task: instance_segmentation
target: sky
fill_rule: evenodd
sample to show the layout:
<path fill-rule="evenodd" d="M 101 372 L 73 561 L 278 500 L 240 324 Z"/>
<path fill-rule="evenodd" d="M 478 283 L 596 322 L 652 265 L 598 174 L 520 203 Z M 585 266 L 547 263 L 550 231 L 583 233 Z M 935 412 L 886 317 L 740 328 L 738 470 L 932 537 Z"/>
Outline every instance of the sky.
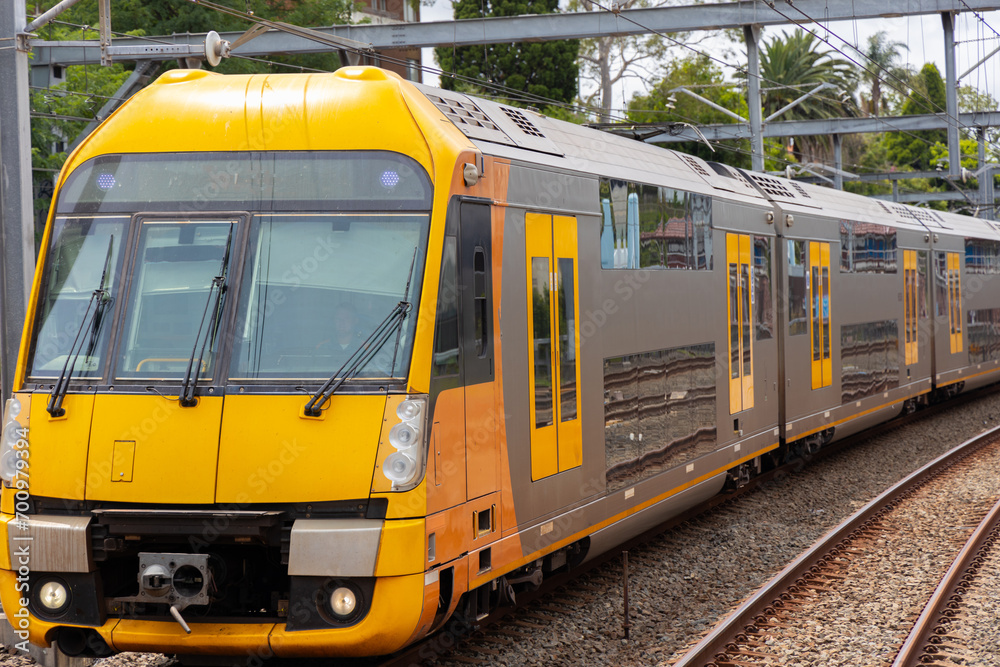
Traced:
<path fill-rule="evenodd" d="M 808 24 L 819 35 L 829 40 L 830 44 L 849 53 L 861 64 L 868 63 L 844 47 L 844 43 L 864 46 L 870 36 L 881 30 L 887 31 L 890 39 L 908 46 L 902 53 L 902 60 L 918 70 L 927 62 L 934 62 L 944 77 L 944 35 L 940 15 L 932 15 L 856 21 L 832 22 L 825 26 Z M 984 20 L 979 20 L 970 12 L 964 12 L 956 18 L 956 71 L 959 76 L 1000 45 L 1000 11 L 981 14 Z M 982 66 L 960 79 L 960 84 L 969 85 L 1000 100 L 1000 53 L 996 53 Z M 643 93 L 651 81 L 631 80 L 615 87 L 613 107 L 619 108 L 636 93 Z M 452 16 L 451 0 L 434 0 L 433 6 L 421 6 L 421 21 L 451 20 Z M 701 44 L 698 48 L 716 53 L 727 47 L 732 49 L 735 45 L 740 61 L 745 59 L 743 46 L 721 40 L 715 44 Z M 796 29 L 792 26 L 767 27 L 762 34 L 762 42 L 775 35 Z M 432 49 L 423 49 L 424 65 L 437 66 Z M 438 85 L 437 77 L 424 72 L 424 83 Z M 587 92 L 587 82 L 581 82 L 582 92 Z M 731 78 L 734 70 L 728 69 L 726 78 Z"/>

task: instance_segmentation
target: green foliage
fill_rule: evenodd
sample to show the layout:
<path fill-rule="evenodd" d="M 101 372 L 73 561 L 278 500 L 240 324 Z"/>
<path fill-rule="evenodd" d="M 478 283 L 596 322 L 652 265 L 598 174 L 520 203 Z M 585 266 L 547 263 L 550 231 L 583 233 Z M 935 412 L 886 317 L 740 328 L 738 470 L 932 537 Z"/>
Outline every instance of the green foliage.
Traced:
<path fill-rule="evenodd" d="M 684 93 L 671 91 L 684 85 L 701 96 L 745 118 L 748 112 L 746 99 L 736 87 L 726 83 L 720 67 L 706 55 L 694 54 L 670 62 L 665 66 L 663 77 L 647 95 L 635 95 L 629 103 L 628 118 L 631 122 L 660 124 L 681 123 L 702 125 L 734 122 L 732 117 Z M 750 167 L 749 142 L 744 140 L 732 143 L 730 151 L 725 151 L 725 147 L 714 152 L 702 142 L 670 144 L 672 148 L 710 160 L 723 161 L 733 166 Z"/>
<path fill-rule="evenodd" d="M 921 130 L 910 132 L 898 132 L 890 133 L 885 137 L 888 162 L 900 169 L 920 171 L 934 169 L 936 165 L 933 159 L 930 147 L 937 142 L 947 144 L 947 134 L 945 130 Z M 936 66 L 929 62 L 921 70 L 914 82 L 914 90 L 904 103 L 901 110 L 901 115 L 913 115 L 939 113 L 946 109 L 946 95 L 944 82 Z"/>
<path fill-rule="evenodd" d="M 442 70 L 467 80 L 480 82 L 484 86 L 496 84 L 534 96 L 571 104 L 577 93 L 577 85 L 579 40 L 565 40 L 550 42 L 522 42 L 453 48 L 444 47 L 436 49 L 436 56 Z M 558 0 L 487 0 L 482 3 L 478 0 L 457 0 L 454 4 L 455 19 L 552 13 L 558 10 Z M 441 78 L 441 88 L 455 89 L 461 81 L 443 74 Z M 538 104 L 529 100 L 528 104 Z"/>

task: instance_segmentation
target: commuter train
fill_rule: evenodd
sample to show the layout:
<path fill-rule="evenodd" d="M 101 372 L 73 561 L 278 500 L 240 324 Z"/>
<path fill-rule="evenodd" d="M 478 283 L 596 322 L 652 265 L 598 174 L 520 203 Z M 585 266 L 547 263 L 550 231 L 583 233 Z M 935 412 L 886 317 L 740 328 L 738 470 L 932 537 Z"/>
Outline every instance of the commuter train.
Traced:
<path fill-rule="evenodd" d="M 545 117 L 537 112 L 411 83 L 375 67 L 346 67 L 332 74 L 223 76 L 202 71 L 169 71 L 122 106 L 71 155 L 59 179 L 29 304 L 12 399 L 6 404 L 0 462 L 2 473 L 0 599 L 20 638 L 79 656 L 138 651 L 225 656 L 359 656 L 391 653 L 437 630 L 457 611 L 479 617 L 555 572 L 570 568 L 783 460 L 940 398 L 1000 379 L 1000 230 L 988 221 L 890 203 L 738 169 Z"/>

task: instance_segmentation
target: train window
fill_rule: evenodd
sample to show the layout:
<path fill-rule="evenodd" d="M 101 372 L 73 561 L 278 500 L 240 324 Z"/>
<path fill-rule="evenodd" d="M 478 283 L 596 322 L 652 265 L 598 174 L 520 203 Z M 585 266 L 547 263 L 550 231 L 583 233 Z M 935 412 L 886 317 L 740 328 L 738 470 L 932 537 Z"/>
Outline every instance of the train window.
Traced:
<path fill-rule="evenodd" d="M 899 386 L 898 324 L 895 319 L 851 325 L 841 326 L 842 400 L 844 404 L 893 389 Z"/>
<path fill-rule="evenodd" d="M 773 326 L 774 311 L 772 297 L 771 244 L 770 238 L 754 236 L 752 240 L 753 246 L 753 298 L 755 334 L 755 340 L 771 339 L 773 335 Z"/>
<path fill-rule="evenodd" d="M 929 317 L 930 305 L 929 301 L 930 297 L 927 274 L 928 270 L 928 251 L 920 249 L 917 253 L 917 280 L 918 302 L 918 315 L 919 319 L 926 319 Z"/>
<path fill-rule="evenodd" d="M 969 310 L 967 314 L 967 328 L 969 344 L 969 362 L 973 364 L 1000 359 L 1000 309 L 994 308 L 992 309 Z"/>
<path fill-rule="evenodd" d="M 404 298 L 412 305 L 399 332 L 354 373 L 357 378 L 405 377 L 408 368 L 423 271 L 429 217 L 425 214 L 398 214 L 373 212 L 365 214 L 287 213 L 255 216 L 251 221 L 249 249 L 246 255 L 230 373 L 234 379 L 280 379 L 297 382 L 305 378 L 326 378 L 338 370 Z M 457 348 L 457 333 L 447 342 Z M 451 364 L 451 357 L 445 355 L 441 362 Z"/>
<path fill-rule="evenodd" d="M 606 480 L 608 491 L 615 491 L 686 463 L 714 450 L 716 446 L 716 398 L 715 345 L 709 343 L 604 359 Z"/>
<path fill-rule="evenodd" d="M 432 375 L 437 377 L 458 375 L 460 370 L 459 357 L 459 331 L 458 308 L 459 289 L 457 267 L 457 239 L 453 236 L 447 236 L 444 243 L 436 322 Z"/>
<path fill-rule="evenodd" d="M 602 267 L 608 269 L 686 269 L 711 270 L 713 265 L 712 238 L 712 201 L 710 197 L 675 189 L 602 178 L 600 188 L 602 217 L 601 236 Z"/>
<path fill-rule="evenodd" d="M 188 220 L 144 219 L 141 225 L 133 277 L 127 301 L 117 375 L 126 378 L 179 378 L 184 376 L 194 349 L 201 349 L 201 340 L 207 340 L 200 376 L 204 377 L 212 375 L 224 299 L 219 302 L 219 311 L 208 311 L 217 287 L 213 287 L 213 278 L 223 273 L 222 261 L 230 259 L 229 248 L 237 219 Z M 204 323 L 208 330 L 201 329 L 203 312 L 211 319 Z"/>
<path fill-rule="evenodd" d="M 1000 274 L 1000 241 L 996 241 L 974 238 L 965 238 L 965 265 L 967 274 Z"/>
<path fill-rule="evenodd" d="M 577 418 L 577 391 L 576 382 L 577 374 L 576 325 L 574 277 L 574 260 L 570 258 L 557 258 L 559 287 L 558 302 L 558 335 L 560 343 L 560 420 L 566 422 Z"/>
<path fill-rule="evenodd" d="M 552 385 L 553 374 L 552 361 L 550 284 L 549 257 L 531 257 L 531 262 L 533 330 L 534 365 L 535 423 L 536 428 L 553 424 L 553 415 L 554 411 Z"/>
<path fill-rule="evenodd" d="M 82 348 L 72 373 L 74 377 L 102 377 L 111 319 L 110 307 L 118 297 L 123 246 L 129 222 L 129 216 L 75 217 L 59 217 L 55 218 L 46 260 L 46 279 L 39 302 L 28 367 L 28 377 L 56 377 L 69 359 L 75 333 L 83 327 L 90 329 L 81 333 Z M 103 286 L 110 296 L 100 304 L 90 302 L 94 291 Z"/>
<path fill-rule="evenodd" d="M 489 320 L 487 310 L 488 306 L 486 276 L 486 267 L 485 252 L 483 248 L 477 247 L 474 252 L 473 264 L 474 282 L 474 305 L 476 352 L 477 356 L 482 357 L 488 352 L 488 324 Z"/>
<path fill-rule="evenodd" d="M 841 247 L 841 272 L 858 273 L 897 273 L 897 263 L 896 230 L 888 226 L 870 223 L 846 221 L 840 222 Z"/>
<path fill-rule="evenodd" d="M 806 245 L 805 241 L 787 240 L 788 260 L 788 311 L 789 335 L 803 335 L 808 333 L 807 302 L 807 285 L 806 274 L 807 268 Z"/>

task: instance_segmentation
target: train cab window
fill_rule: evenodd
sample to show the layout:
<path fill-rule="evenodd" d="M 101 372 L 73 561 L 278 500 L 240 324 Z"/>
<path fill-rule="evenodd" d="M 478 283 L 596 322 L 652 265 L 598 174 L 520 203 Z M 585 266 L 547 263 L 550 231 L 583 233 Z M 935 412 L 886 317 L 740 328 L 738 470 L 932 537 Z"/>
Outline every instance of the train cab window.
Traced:
<path fill-rule="evenodd" d="M 306 378 L 327 378 L 342 368 L 381 326 L 403 299 L 411 304 L 397 335 L 392 335 L 355 370 L 352 379 L 404 377 L 408 371 L 426 243 L 429 215 L 414 213 L 369 212 L 365 213 L 281 213 L 253 216 L 250 227 L 250 241 L 244 268 L 230 376 L 242 380 L 282 380 L 298 382 Z"/>
<path fill-rule="evenodd" d="M 477 356 L 482 357 L 488 352 L 488 336 L 489 326 L 486 269 L 486 254 L 483 248 L 477 247 L 474 252 L 473 262 L 474 286 L 475 343 Z"/>
<path fill-rule="evenodd" d="M 122 251 L 129 222 L 129 216 L 73 217 L 59 216 L 55 219 L 46 258 L 46 280 L 39 302 L 28 367 L 28 376 L 33 378 L 54 377 L 60 373 L 70 357 L 74 334 L 81 330 L 79 354 L 72 372 L 73 377 L 99 377 L 103 375 L 105 352 L 110 331 L 111 309 L 119 294 Z M 106 297 L 91 301 L 94 290 L 106 289 Z"/>
<path fill-rule="evenodd" d="M 189 220 L 185 219 L 144 219 L 142 223 L 136 254 L 135 268 L 126 305 L 126 315 L 116 376 L 123 378 L 178 378 L 184 376 L 194 348 L 200 348 L 204 335 L 208 337 L 200 375 L 212 375 L 224 298 L 220 299 L 218 312 L 209 310 L 219 285 L 213 285 L 213 278 L 225 274 L 224 260 L 232 260 L 229 252 L 238 219 Z"/>
<path fill-rule="evenodd" d="M 436 377 L 451 376 L 459 374 L 459 335 L 458 302 L 459 296 L 457 250 L 457 239 L 453 236 L 446 236 L 444 245 L 439 292 L 432 373 Z"/>
<path fill-rule="evenodd" d="M 789 335 L 803 335 L 809 333 L 809 320 L 807 314 L 807 302 L 808 298 L 807 285 L 807 270 L 806 241 L 787 240 L 788 262 L 788 319 Z"/>
<path fill-rule="evenodd" d="M 711 270 L 713 263 L 712 238 L 712 197 L 675 189 L 612 179 L 602 179 L 600 187 L 602 217 L 601 236 L 602 269 L 680 269 Z"/>

